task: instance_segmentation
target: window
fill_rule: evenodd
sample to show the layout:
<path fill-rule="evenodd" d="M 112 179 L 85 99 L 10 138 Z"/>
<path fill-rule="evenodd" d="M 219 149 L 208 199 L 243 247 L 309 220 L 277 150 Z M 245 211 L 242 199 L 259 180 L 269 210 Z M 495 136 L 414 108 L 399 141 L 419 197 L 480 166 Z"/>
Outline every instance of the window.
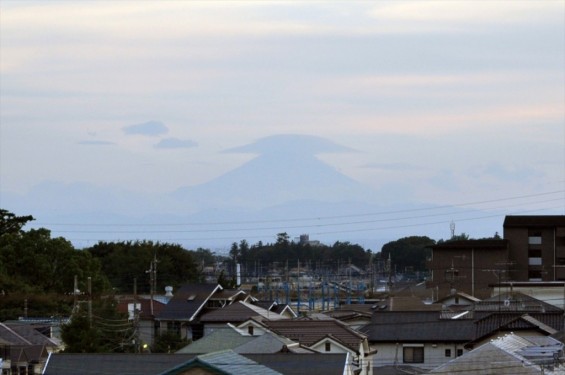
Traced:
<path fill-rule="evenodd" d="M 254 332 L 254 327 L 253 325 L 249 325 L 248 328 L 248 333 L 253 336 Z"/>
<path fill-rule="evenodd" d="M 413 347 L 407 346 L 409 347 L 403 347 L 403 362 L 406 363 L 424 363 L 424 347 Z"/>
<path fill-rule="evenodd" d="M 331 344 L 330 342 L 326 342 L 325 345 L 325 351 L 327 352 L 331 351 Z"/>
<path fill-rule="evenodd" d="M 463 349 L 457 349 L 457 357 L 462 356 L 463 354 Z"/>
<path fill-rule="evenodd" d="M 451 349 L 445 349 L 445 357 L 451 357 Z"/>

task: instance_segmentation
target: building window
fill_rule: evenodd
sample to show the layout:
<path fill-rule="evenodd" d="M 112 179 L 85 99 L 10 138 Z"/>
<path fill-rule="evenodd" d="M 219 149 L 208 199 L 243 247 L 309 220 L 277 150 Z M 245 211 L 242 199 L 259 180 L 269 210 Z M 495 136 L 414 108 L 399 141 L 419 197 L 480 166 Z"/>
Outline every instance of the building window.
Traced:
<path fill-rule="evenodd" d="M 457 357 L 459 357 L 463 355 L 463 349 L 457 349 Z"/>
<path fill-rule="evenodd" d="M 248 333 L 253 336 L 254 332 L 254 326 L 250 325 L 248 327 Z"/>
<path fill-rule="evenodd" d="M 424 363 L 424 348 L 423 346 L 421 347 L 403 347 L 403 362 L 406 363 Z"/>
<path fill-rule="evenodd" d="M 528 273 L 528 277 L 529 281 L 542 281 L 542 271 L 540 270 L 529 270 Z"/>
<path fill-rule="evenodd" d="M 542 239 L 541 234 L 537 233 L 539 234 L 530 235 L 528 238 L 528 244 L 531 245 L 541 245 L 542 243 Z"/>
<path fill-rule="evenodd" d="M 451 357 L 451 349 L 445 349 L 445 357 Z"/>
<path fill-rule="evenodd" d="M 326 342 L 325 345 L 325 351 L 327 352 L 331 351 L 331 344 L 330 342 Z"/>

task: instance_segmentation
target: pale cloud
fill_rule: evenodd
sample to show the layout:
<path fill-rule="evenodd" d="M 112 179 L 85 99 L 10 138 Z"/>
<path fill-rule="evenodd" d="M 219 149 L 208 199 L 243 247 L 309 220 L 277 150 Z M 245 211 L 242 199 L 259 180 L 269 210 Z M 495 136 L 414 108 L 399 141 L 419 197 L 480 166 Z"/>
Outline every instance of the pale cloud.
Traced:
<path fill-rule="evenodd" d="M 369 13 L 374 18 L 381 21 L 389 21 L 409 23 L 414 27 L 420 28 L 425 27 L 429 30 L 444 31 L 448 29 L 458 30 L 473 25 L 500 25 L 520 23 L 538 22 L 544 19 L 561 20 L 564 9 L 564 3 L 560 1 L 485 1 L 478 3 L 474 1 L 417 1 L 385 2 L 374 7 Z"/>
<path fill-rule="evenodd" d="M 186 140 L 175 138 L 166 138 L 158 142 L 154 147 L 158 149 L 180 149 L 191 148 L 195 147 L 199 144 L 191 140 Z"/>
<path fill-rule="evenodd" d="M 161 135 L 167 133 L 168 129 L 163 123 L 159 121 L 152 120 L 147 122 L 126 126 L 122 128 L 122 129 L 126 135 L 143 135 L 152 137 Z"/>

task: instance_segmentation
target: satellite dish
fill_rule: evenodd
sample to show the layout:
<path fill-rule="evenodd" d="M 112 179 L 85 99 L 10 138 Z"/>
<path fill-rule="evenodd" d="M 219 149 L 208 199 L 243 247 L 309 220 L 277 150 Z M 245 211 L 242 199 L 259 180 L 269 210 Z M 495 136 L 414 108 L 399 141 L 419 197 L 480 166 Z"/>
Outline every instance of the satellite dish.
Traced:
<path fill-rule="evenodd" d="M 504 301 L 504 305 L 505 307 L 509 307 L 510 305 L 510 301 L 509 299 L 505 299 Z"/>

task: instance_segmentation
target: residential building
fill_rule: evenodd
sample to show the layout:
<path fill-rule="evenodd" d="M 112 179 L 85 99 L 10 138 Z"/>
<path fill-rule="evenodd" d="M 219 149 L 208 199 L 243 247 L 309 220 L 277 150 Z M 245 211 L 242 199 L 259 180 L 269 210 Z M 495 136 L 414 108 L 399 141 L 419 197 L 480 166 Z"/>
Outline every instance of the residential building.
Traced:
<path fill-rule="evenodd" d="M 427 265 L 431 272 L 431 276 L 427 283 L 427 287 L 435 289 L 436 298 L 440 299 L 458 292 L 463 292 L 473 297 L 481 298 L 487 298 L 491 296 L 491 285 L 505 281 L 508 275 L 509 266 L 509 241 L 502 239 L 487 239 L 483 240 L 467 240 L 447 241 L 431 246 L 432 253 Z"/>
<path fill-rule="evenodd" d="M 506 216 L 503 226 L 504 230 L 503 238 L 509 243 L 509 260 L 514 263 L 511 279 L 515 281 L 565 281 L 565 216 L 555 216 Z"/>
<path fill-rule="evenodd" d="M 536 375 L 540 374 L 551 375 L 565 375 L 565 368 L 563 364 L 563 343 L 548 337 L 521 337 L 511 333 L 490 341 L 467 353 L 432 370 L 430 374 L 453 374 L 464 375 L 487 374 L 506 374 L 510 375 L 525 374 Z"/>

